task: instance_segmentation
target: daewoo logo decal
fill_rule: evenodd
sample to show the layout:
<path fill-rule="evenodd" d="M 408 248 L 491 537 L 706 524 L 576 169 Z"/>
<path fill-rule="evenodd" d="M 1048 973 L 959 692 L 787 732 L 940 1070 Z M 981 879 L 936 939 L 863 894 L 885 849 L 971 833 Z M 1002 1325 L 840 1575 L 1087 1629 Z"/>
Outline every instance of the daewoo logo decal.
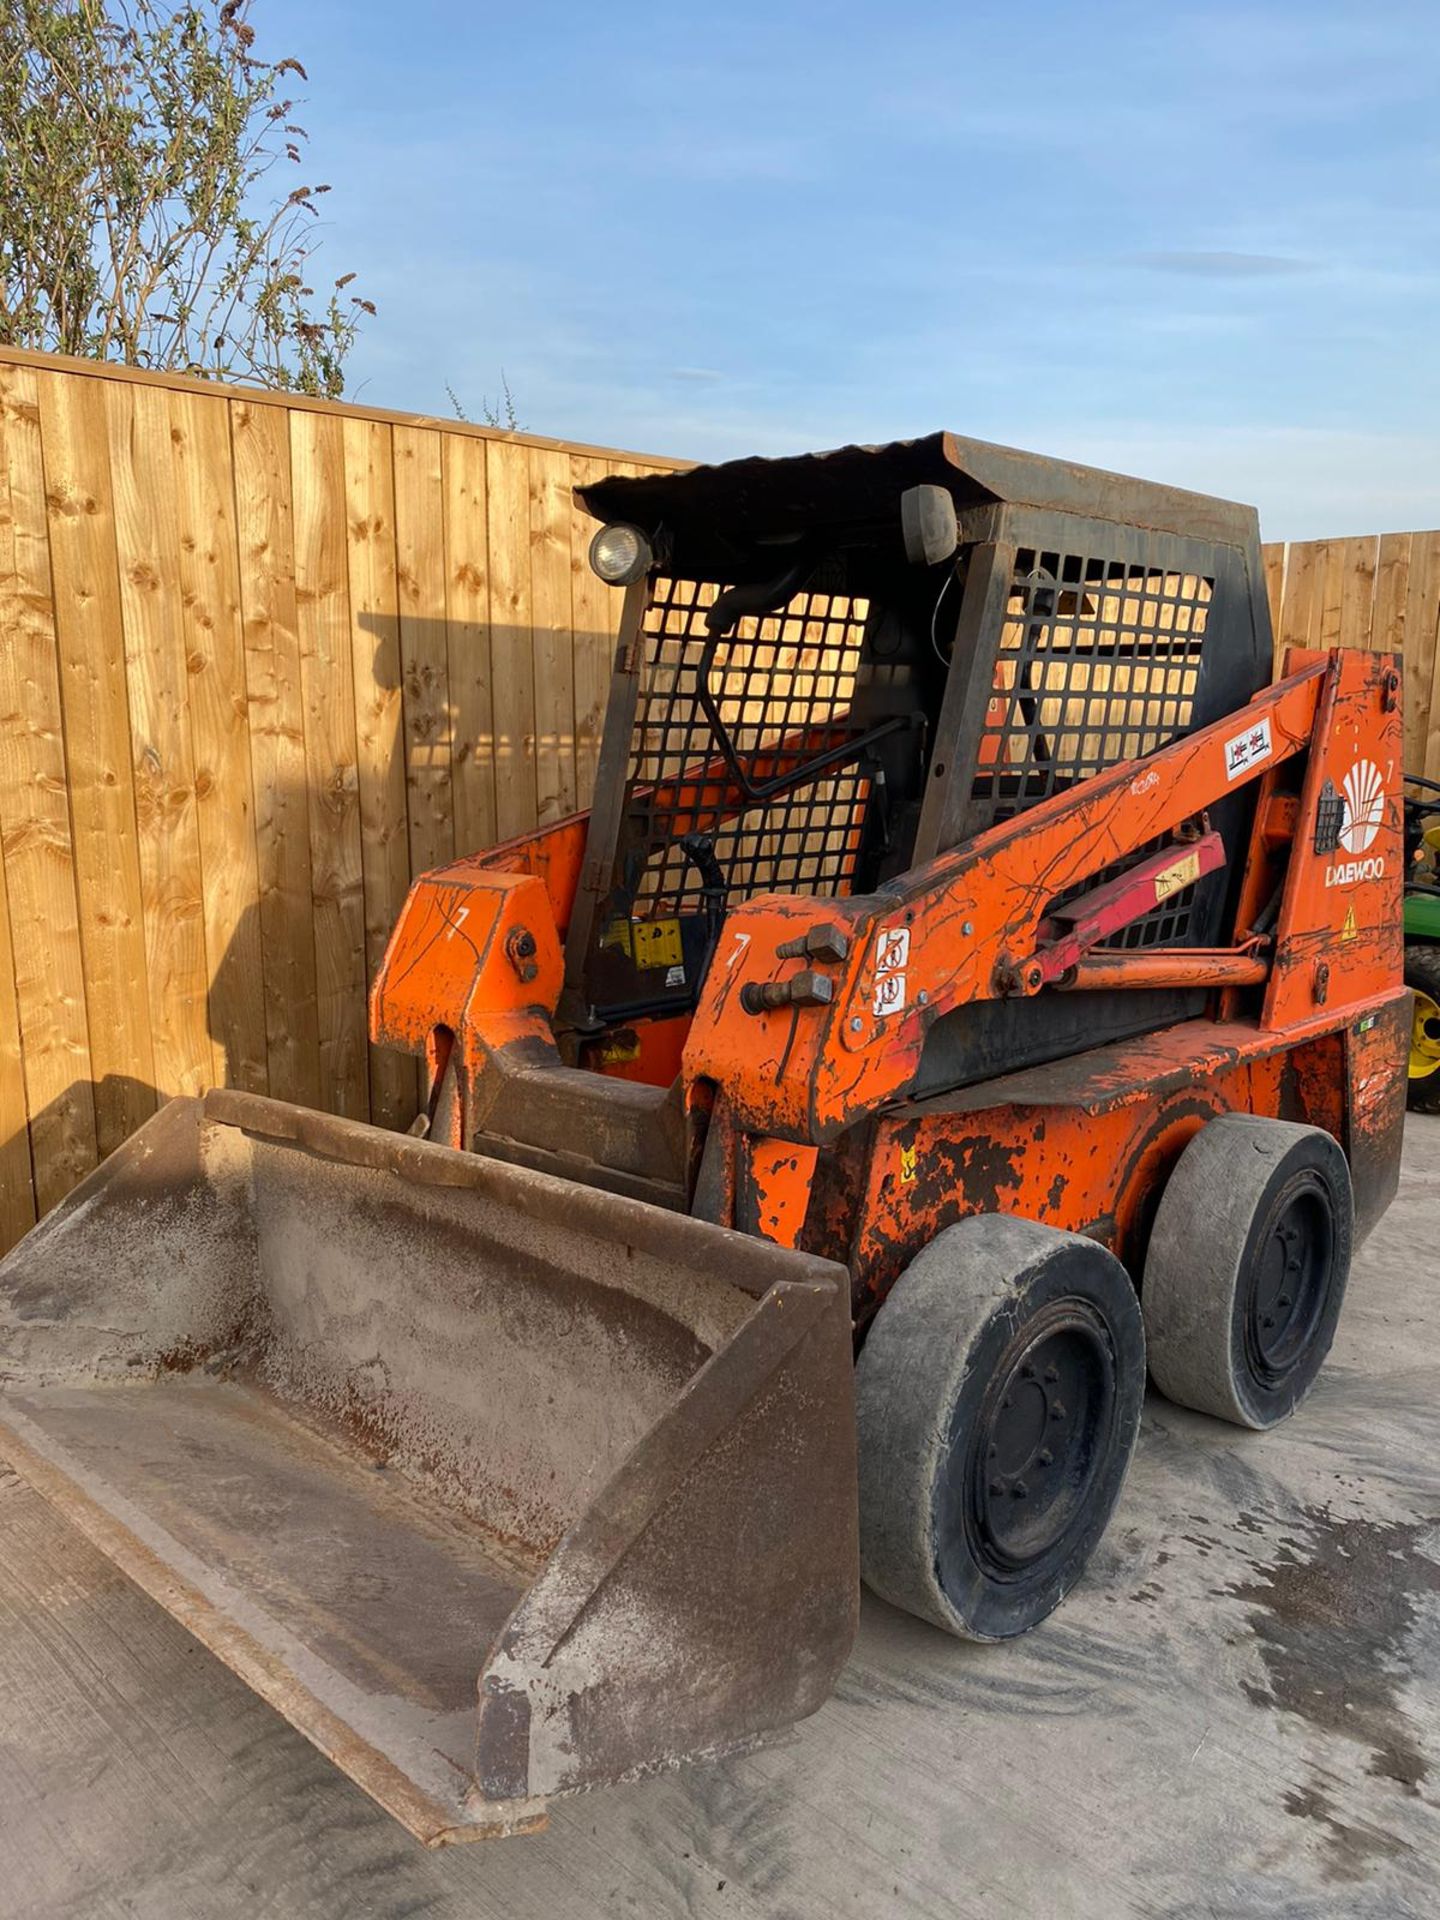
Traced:
<path fill-rule="evenodd" d="M 1343 818 L 1338 834 L 1339 847 L 1356 858 L 1327 863 L 1324 875 L 1326 887 L 1347 886 L 1382 878 L 1385 872 L 1385 861 L 1382 855 L 1363 857 L 1374 841 L 1383 822 L 1385 807 L 1384 780 L 1377 766 L 1367 758 L 1353 764 L 1342 785 Z"/>
<path fill-rule="evenodd" d="M 1382 776 L 1374 763 L 1368 760 L 1358 760 L 1342 782 L 1346 816 L 1339 834 L 1340 842 L 1347 852 L 1358 855 L 1367 851 L 1378 833 L 1384 814 L 1384 796 Z"/>

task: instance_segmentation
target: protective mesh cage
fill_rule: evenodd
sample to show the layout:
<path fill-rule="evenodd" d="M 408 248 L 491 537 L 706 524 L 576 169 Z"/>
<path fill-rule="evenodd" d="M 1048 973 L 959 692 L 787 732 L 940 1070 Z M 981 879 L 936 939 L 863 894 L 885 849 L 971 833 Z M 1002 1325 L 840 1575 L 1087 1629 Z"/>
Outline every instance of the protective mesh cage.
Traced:
<path fill-rule="evenodd" d="M 1214 581 L 1210 577 L 1097 556 L 1021 550 L 1017 558 L 981 741 L 974 795 L 997 822 L 1120 762 L 1142 758 L 1188 731 L 1191 723 Z M 1108 944 L 1133 949 L 1182 942 L 1188 933 L 1194 888 L 1184 889 L 1127 928 Z M 1080 891 L 1088 891 L 1131 865 L 1134 857 L 1091 878 Z"/>
<path fill-rule="evenodd" d="M 704 615 L 723 589 L 715 583 L 660 578 L 643 623 L 645 660 L 629 775 L 626 840 L 650 850 L 638 882 L 633 913 L 640 918 L 692 910 L 698 905 L 702 876 L 678 843 L 693 831 L 710 836 L 731 903 L 770 890 L 834 896 L 848 892 L 869 793 L 869 779 L 857 760 L 831 767 L 819 778 L 784 790 L 727 820 L 724 804 L 729 783 L 709 721 L 700 704 L 700 665 L 706 638 Z M 711 691 L 739 762 L 755 785 L 784 776 L 859 733 L 849 709 L 860 672 L 866 600 L 807 590 L 772 615 L 742 618 L 716 651 L 710 674 Z"/>

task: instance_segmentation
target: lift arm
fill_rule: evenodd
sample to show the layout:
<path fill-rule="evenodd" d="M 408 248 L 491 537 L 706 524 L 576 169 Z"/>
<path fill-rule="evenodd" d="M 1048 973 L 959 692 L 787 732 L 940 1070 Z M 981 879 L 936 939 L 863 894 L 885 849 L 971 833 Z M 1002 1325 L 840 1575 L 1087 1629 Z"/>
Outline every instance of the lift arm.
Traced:
<path fill-rule="evenodd" d="M 727 920 L 685 1054 L 686 1078 L 718 1084 L 741 1126 L 758 1133 L 821 1145 L 865 1114 L 909 1092 L 929 1026 L 956 1006 L 1043 987 L 1042 926 L 1055 901 L 1114 863 L 1201 817 L 1209 806 L 1314 747 L 1289 858 L 1275 969 L 1293 968 L 1297 943 L 1308 952 L 1341 937 L 1344 901 L 1316 888 L 1315 812 L 1326 781 L 1333 796 L 1361 754 L 1385 767 L 1398 751 L 1393 659 L 1341 651 L 1292 656 L 1297 669 L 1231 716 L 1134 762 L 1115 767 L 1020 814 L 867 897 L 837 902 L 773 896 L 736 907 Z M 1158 960 L 1153 954 L 1105 954 L 1100 972 L 1105 987 L 1150 983 Z M 822 919 L 841 934 L 844 957 L 824 968 L 802 952 L 806 932 Z M 1217 961 L 1196 984 L 1233 984 L 1264 971 L 1242 947 Z M 774 986 L 788 980 L 800 990 L 777 1006 Z"/>

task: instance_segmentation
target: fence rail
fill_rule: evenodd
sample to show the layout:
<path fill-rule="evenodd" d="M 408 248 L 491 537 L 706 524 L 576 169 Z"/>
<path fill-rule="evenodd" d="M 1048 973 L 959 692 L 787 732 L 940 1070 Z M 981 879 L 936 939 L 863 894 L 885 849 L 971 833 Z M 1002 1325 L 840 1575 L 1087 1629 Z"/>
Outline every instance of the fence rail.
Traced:
<path fill-rule="evenodd" d="M 569 811 L 589 797 L 620 602 L 584 565 L 590 529 L 570 491 L 609 472 L 665 471 L 661 460 L 445 422 L 0 349 L 0 1247 L 10 1244 L 168 1096 L 221 1082 L 392 1125 L 411 1118 L 419 1091 L 412 1063 L 367 1048 L 365 989 L 412 874 Z M 1440 534 L 1416 532 L 1266 549 L 1280 643 L 1404 644 L 1409 764 L 1440 778 L 1437 700 Z"/>

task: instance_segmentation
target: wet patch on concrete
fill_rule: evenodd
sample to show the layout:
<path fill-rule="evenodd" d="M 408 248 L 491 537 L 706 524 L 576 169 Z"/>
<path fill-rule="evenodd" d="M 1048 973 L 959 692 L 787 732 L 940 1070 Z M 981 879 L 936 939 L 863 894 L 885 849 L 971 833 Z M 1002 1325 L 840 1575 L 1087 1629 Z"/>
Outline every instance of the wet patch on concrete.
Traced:
<path fill-rule="evenodd" d="M 1258 1642 L 1269 1686 L 1241 1683 L 1255 1705 L 1298 1716 L 1325 1736 L 1338 1736 L 1368 1749 L 1368 1772 L 1416 1798 L 1432 1767 L 1415 1726 L 1401 1703 L 1408 1642 L 1423 1601 L 1440 1595 L 1440 1565 L 1421 1547 L 1436 1523 L 1377 1522 L 1340 1518 L 1323 1508 L 1305 1508 L 1297 1518 L 1303 1537 L 1286 1536 L 1269 1563 L 1255 1568 L 1255 1578 L 1222 1590 L 1249 1604 L 1248 1622 Z M 1300 1789 L 1301 1802 L 1289 1811 L 1322 1819 Z"/>
<path fill-rule="evenodd" d="M 1293 1789 L 1284 1795 L 1282 1804 L 1289 1815 L 1316 1823 L 1322 1831 L 1324 1848 L 1323 1876 L 1327 1882 L 1359 1882 L 1366 1878 L 1375 1861 L 1400 1855 L 1408 1851 L 1404 1841 L 1369 1822 L 1342 1819 L 1318 1781 Z"/>

